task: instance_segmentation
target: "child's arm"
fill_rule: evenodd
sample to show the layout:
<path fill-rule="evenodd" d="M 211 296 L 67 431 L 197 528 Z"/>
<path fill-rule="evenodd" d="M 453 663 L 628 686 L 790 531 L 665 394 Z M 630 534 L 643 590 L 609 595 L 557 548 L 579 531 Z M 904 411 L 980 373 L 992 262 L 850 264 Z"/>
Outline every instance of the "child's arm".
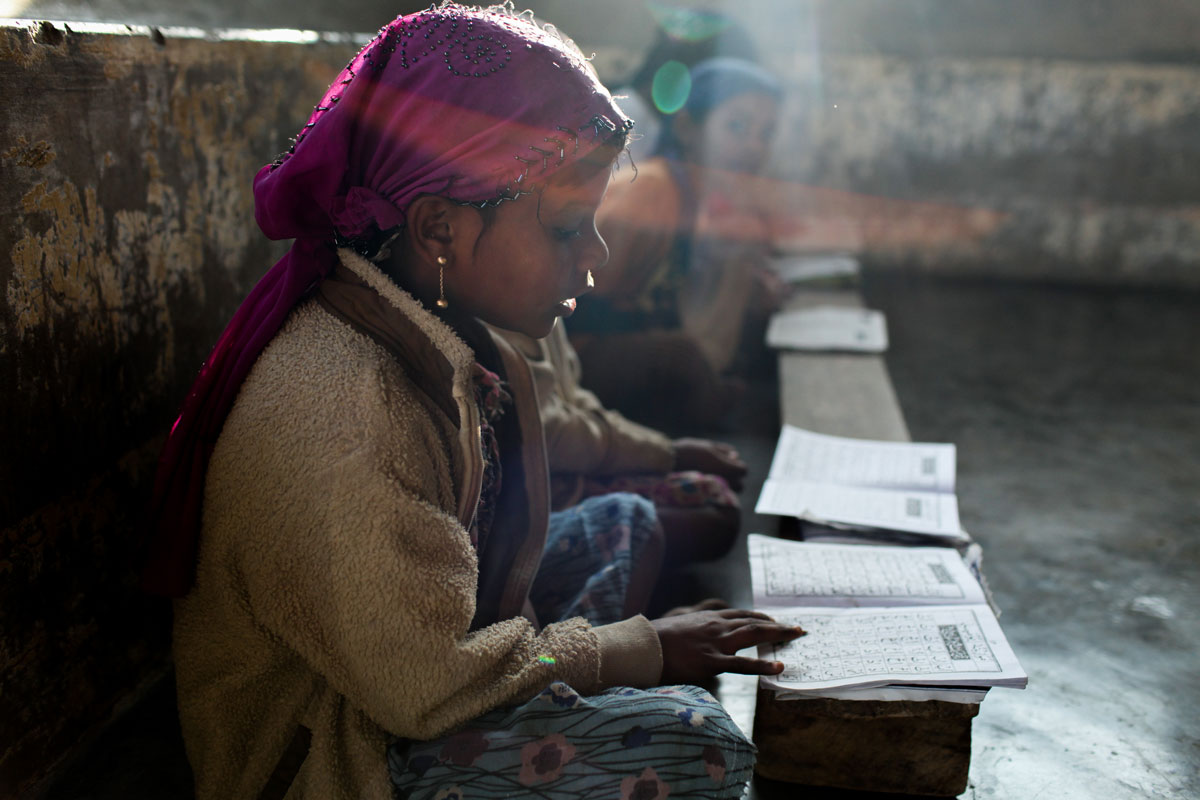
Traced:
<path fill-rule="evenodd" d="M 551 473 L 565 473 L 600 476 L 631 473 L 666 474 L 675 463 L 672 442 L 660 432 L 627 419 L 618 412 L 605 408 L 594 394 L 580 386 L 580 365 L 561 323 L 542 341 L 528 343 L 536 346 L 536 352 L 531 352 L 528 346 L 518 348 L 527 357 L 536 383 Z"/>
<path fill-rule="evenodd" d="M 389 465 L 368 445 L 314 477 L 313 485 L 322 487 L 321 503 L 285 511 L 286 523 L 264 525 L 259 536 L 245 545 L 257 552 L 240 560 L 248 605 L 260 625 L 291 648 L 336 691 L 394 735 L 426 739 L 503 704 L 524 701 L 553 680 L 563 680 L 582 691 L 593 690 L 599 683 L 600 645 L 595 633 L 582 618 L 547 626 L 538 634 L 523 616 L 469 632 L 475 609 L 476 561 L 466 530 L 407 480 L 405 465 Z"/>
<path fill-rule="evenodd" d="M 587 692 L 600 686 L 602 642 L 582 618 L 550 625 L 539 632 L 522 616 L 472 632 L 478 578 L 475 551 L 457 516 L 451 454 L 454 444 L 410 387 L 393 370 L 347 365 L 320 390 L 298 389 L 282 404 L 274 392 L 250 392 L 243 400 L 263 405 L 236 409 L 208 486 L 205 511 L 208 554 L 198 580 L 228 585 L 265 636 L 284 645 L 334 690 L 388 731 L 404 737 L 429 738 L 500 705 L 523 701 L 556 679 Z M 660 655 L 651 627 L 643 620 L 628 627 L 653 668 L 644 685 L 657 681 Z"/>

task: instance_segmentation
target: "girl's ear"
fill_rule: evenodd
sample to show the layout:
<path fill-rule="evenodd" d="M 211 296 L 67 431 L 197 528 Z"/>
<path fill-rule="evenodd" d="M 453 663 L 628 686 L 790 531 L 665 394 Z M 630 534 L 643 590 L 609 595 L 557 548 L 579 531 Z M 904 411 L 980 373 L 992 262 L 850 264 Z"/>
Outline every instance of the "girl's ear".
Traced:
<path fill-rule="evenodd" d="M 483 227 L 480 213 L 473 207 L 461 205 L 442 197 L 431 195 L 423 195 L 412 202 L 407 211 L 407 226 L 409 230 L 410 245 L 419 259 L 426 263 L 438 263 L 439 257 L 444 258 L 449 265 L 471 256 Z"/>

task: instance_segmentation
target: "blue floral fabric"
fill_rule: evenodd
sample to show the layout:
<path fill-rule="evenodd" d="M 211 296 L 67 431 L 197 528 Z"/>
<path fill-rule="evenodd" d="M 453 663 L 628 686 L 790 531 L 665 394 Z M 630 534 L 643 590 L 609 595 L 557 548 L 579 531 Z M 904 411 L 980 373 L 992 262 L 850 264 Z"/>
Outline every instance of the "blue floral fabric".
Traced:
<path fill-rule="evenodd" d="M 608 798 L 624 800 L 659 800 L 667 797 L 740 798 L 750 777 L 757 751 L 724 710 L 705 690 L 692 686 L 668 686 L 643 690 L 619 686 L 591 696 L 582 696 L 564 682 L 554 682 L 527 703 L 491 711 L 452 734 L 430 741 L 400 741 L 389 747 L 388 764 L 396 798 L 406 800 L 468 800 L 472 798 L 533 797 L 561 800 Z M 620 619 L 630 575 L 657 522 L 651 502 L 630 493 L 591 497 L 574 508 L 552 514 L 544 556 L 530 598 L 542 621 L 583 616 L 597 626 Z"/>
<path fill-rule="evenodd" d="M 517 707 L 490 712 L 456 733 L 432 742 L 414 742 L 402 751 L 393 747 L 388 760 L 397 797 L 427 800 L 467 800 L 471 798 L 533 797 L 563 800 L 606 798 L 625 800 L 658 800 L 665 797 L 740 798 L 750 777 L 756 750 L 709 693 L 695 686 L 660 687 L 652 689 L 615 688 L 590 697 L 581 696 L 564 683 L 555 682 L 529 702 Z"/>
<path fill-rule="evenodd" d="M 539 569 L 530 592 L 530 599 L 539 621 L 555 621 L 581 616 L 596 626 L 621 619 L 626 594 L 634 567 L 658 525 L 654 506 L 649 500 L 633 494 L 619 493 L 588 498 L 577 505 L 551 514 L 547 539 Z"/>

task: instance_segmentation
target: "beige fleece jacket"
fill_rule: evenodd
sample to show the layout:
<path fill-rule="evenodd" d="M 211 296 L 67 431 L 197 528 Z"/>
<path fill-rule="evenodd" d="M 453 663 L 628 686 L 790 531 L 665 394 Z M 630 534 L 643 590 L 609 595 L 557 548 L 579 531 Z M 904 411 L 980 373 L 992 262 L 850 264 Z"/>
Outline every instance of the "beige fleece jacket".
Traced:
<path fill-rule="evenodd" d="M 580 502 L 585 478 L 641 473 L 664 474 L 673 468 L 674 452 L 671 440 L 658 431 L 627 419 L 617 411 L 606 408 L 593 393 L 582 387 L 580 362 L 568 339 L 563 324 L 557 324 L 548 337 L 536 340 L 523 334 L 496 329 L 529 363 L 536 383 L 551 479 L 551 503 L 555 510 Z"/>
<path fill-rule="evenodd" d="M 228 416 L 208 467 L 195 588 L 176 604 L 174 639 L 180 717 L 199 800 L 256 799 L 298 731 L 311 730 L 311 744 L 287 797 L 391 800 L 384 748 L 393 737 L 431 739 L 497 706 L 524 701 L 556 679 L 589 693 L 610 684 L 653 685 L 661 670 L 661 652 L 653 627 L 642 617 L 598 629 L 577 618 L 540 629 L 519 614 L 471 632 L 479 567 L 467 532 L 478 498 L 479 433 L 470 377 L 474 354 L 452 331 L 367 262 L 343 250 L 342 262 L 371 293 L 402 346 L 400 353 L 311 300 L 300 304 L 256 362 Z M 545 510 L 531 507 L 525 517 L 532 522 L 504 595 L 524 603 L 544 538 Z M 513 384 L 533 384 L 516 353 L 499 346 Z M 545 466 L 526 475 L 527 497 L 545 499 Z M 535 396 L 517 402 L 537 409 Z M 523 420 L 521 431 L 540 429 Z"/>

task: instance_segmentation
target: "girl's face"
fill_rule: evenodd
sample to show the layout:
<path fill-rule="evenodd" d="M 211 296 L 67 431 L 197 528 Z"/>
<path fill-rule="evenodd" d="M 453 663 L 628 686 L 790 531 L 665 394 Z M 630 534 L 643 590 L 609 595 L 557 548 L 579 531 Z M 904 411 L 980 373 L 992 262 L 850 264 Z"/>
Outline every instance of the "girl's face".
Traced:
<path fill-rule="evenodd" d="M 702 127 L 700 163 L 718 169 L 757 174 L 765 165 L 774 135 L 778 117 L 778 103 L 772 96 L 756 93 L 744 93 L 726 100 L 709 113 Z"/>
<path fill-rule="evenodd" d="M 561 173 L 539 194 L 532 194 L 498 205 L 489 225 L 484 228 L 463 268 L 454 270 L 454 285 L 450 284 L 451 272 L 446 274 L 449 301 L 492 325 L 539 338 L 549 334 L 558 318 L 569 316 L 575 310 L 575 298 L 592 287 L 589 272 L 601 268 L 608 260 L 608 249 L 595 227 L 595 214 L 607 188 L 611 169 L 603 168 L 587 179 L 573 179 Z"/>

